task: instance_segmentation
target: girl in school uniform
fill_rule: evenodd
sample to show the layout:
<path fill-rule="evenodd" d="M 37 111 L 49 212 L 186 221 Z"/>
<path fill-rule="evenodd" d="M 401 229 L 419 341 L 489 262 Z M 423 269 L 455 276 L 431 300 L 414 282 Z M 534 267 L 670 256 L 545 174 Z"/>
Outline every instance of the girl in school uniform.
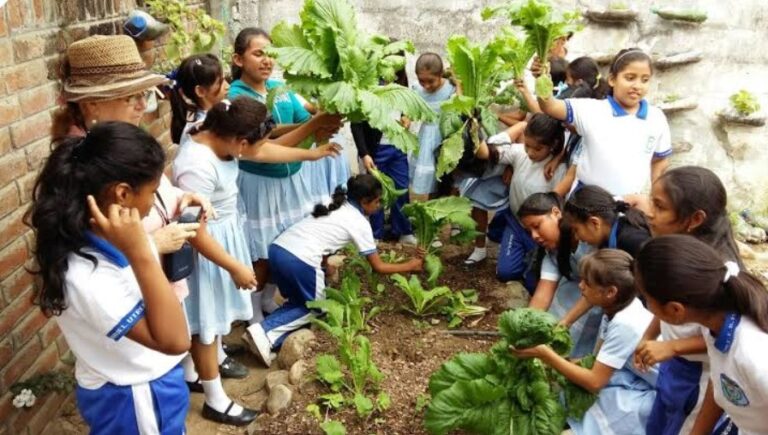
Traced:
<path fill-rule="evenodd" d="M 190 398 L 179 363 L 189 349 L 190 341 L 183 310 L 158 261 L 157 252 L 140 222 L 152 209 L 165 161 L 164 151 L 155 139 L 138 127 L 122 122 L 103 122 L 91 128 L 85 137 L 72 137 L 62 141 L 53 149 L 36 182 L 31 206 L 27 218 L 36 235 L 34 253 L 42 283 L 35 297 L 45 315 L 57 315 L 57 322 L 76 358 L 75 370 L 77 405 L 92 434 L 183 433 Z"/>
<path fill-rule="evenodd" d="M 252 303 L 255 309 L 251 324 L 263 320 L 262 311 L 270 312 L 277 308 L 273 298 L 276 290 L 269 277 L 268 246 L 279 234 L 309 214 L 314 204 L 310 179 L 301 173 L 302 163 L 298 161 L 280 164 L 248 161 L 242 160 L 240 164 L 240 173 L 238 185 L 247 220 L 244 228 L 249 238 L 249 246 L 261 291 L 252 293 Z M 258 28 L 246 28 L 239 33 L 235 41 L 232 70 L 233 81 L 227 94 L 230 99 L 240 96 L 250 97 L 265 104 L 269 91 L 284 85 L 271 77 L 275 62 L 263 51 L 271 41 L 267 32 Z M 290 91 L 277 96 L 270 111 L 277 124 L 307 124 L 311 117 L 298 97 Z M 275 143 L 294 148 L 309 135 L 299 136 L 284 136 L 275 140 Z M 321 116 L 327 120 L 328 116 Z"/>
<path fill-rule="evenodd" d="M 670 131 L 666 118 L 661 110 L 652 106 L 644 99 L 653 73 L 651 57 L 636 47 L 619 51 L 611 65 L 608 82 L 612 89 L 612 95 L 604 100 L 579 98 L 561 100 L 546 96 L 538 96 L 541 109 L 552 117 L 572 125 L 582 138 L 582 148 L 576 169 L 577 185 L 597 185 L 618 196 L 640 193 L 666 169 L 671 151 Z"/>
<path fill-rule="evenodd" d="M 501 165 L 509 166 L 513 173 L 508 189 L 508 211 L 502 212 L 505 225 L 502 235 L 497 268 L 497 278 L 502 281 L 518 280 L 522 279 L 529 292 L 535 290 L 537 278 L 530 272 L 526 258 L 530 258 L 535 248 L 535 243 L 516 218 L 516 214 L 524 200 L 532 194 L 551 191 L 565 173 L 565 166 L 559 165 L 551 179 L 546 178 L 544 168 L 553 157 L 562 151 L 564 140 L 564 130 L 560 122 L 542 113 L 533 114 L 528 123 L 522 122 L 508 129 L 514 134 L 514 130 L 522 131 L 516 142 L 511 143 L 511 135 L 506 137 L 508 145 L 492 148 L 482 142 L 476 156 L 481 159 L 491 159 Z M 475 250 L 468 260 L 484 259 L 486 255 L 485 247 L 478 248 L 476 244 Z M 487 142 L 493 142 L 493 137 Z"/>
<path fill-rule="evenodd" d="M 411 184 L 411 188 L 414 194 L 421 195 L 431 195 L 437 192 L 437 181 L 435 175 L 436 153 L 443 140 L 438 123 L 433 123 L 423 123 L 419 130 L 419 150 L 417 155 L 411 155 L 409 164 Z M 422 97 L 438 116 L 441 110 L 441 103 L 448 100 L 457 90 L 444 75 L 443 61 L 437 53 L 427 52 L 420 55 L 416 62 L 415 71 L 419 83 L 415 90 Z"/>
<path fill-rule="evenodd" d="M 556 193 L 534 193 L 522 203 L 517 213 L 520 223 L 530 234 L 535 243 L 541 247 L 527 267 L 540 276 L 528 307 L 549 311 L 569 327 L 574 344 L 571 356 L 575 358 L 585 356 L 594 350 L 602 315 L 601 307 L 587 307 L 588 311 L 587 315 L 575 317 L 570 315 L 571 311 L 581 313 L 579 304 L 582 298 L 579 286 L 578 266 L 580 259 L 594 249 L 585 243 L 580 243 L 571 236 L 562 219 L 562 202 Z"/>
<path fill-rule="evenodd" d="M 698 324 L 705 342 L 710 368 L 710 378 L 701 408 L 690 434 L 710 434 L 724 411 L 738 428 L 740 434 L 765 434 L 768 409 L 768 297 L 768 291 L 759 280 L 739 267 L 738 263 L 724 259 L 723 255 L 706 243 L 688 235 L 667 235 L 652 239 L 638 253 L 635 263 L 635 273 L 639 290 L 646 300 L 649 308 L 659 319 L 673 325 Z"/>
<path fill-rule="evenodd" d="M 205 396 L 203 414 L 205 418 L 227 424 L 246 425 L 256 418 L 256 411 L 244 408 L 230 399 L 223 390 L 218 370 L 216 344 L 217 337 L 229 333 L 233 320 L 249 320 L 252 316 L 251 296 L 237 288 L 253 288 L 257 283 L 252 269 L 247 267 L 249 281 L 227 273 L 231 264 L 247 264 L 251 258 L 237 207 L 238 193 L 237 183 L 238 158 L 244 155 L 255 160 L 281 162 L 304 159 L 314 159 L 335 153 L 336 149 L 330 146 L 308 150 L 287 148 L 264 142 L 274 124 L 268 116 L 265 105 L 246 97 L 241 97 L 231 102 L 224 100 L 208 110 L 204 121 L 189 130 L 190 138 L 180 151 L 173 163 L 173 179 L 181 189 L 197 192 L 209 198 L 217 216 L 206 223 L 207 235 L 225 248 L 219 254 L 225 257 L 210 259 L 197 255 L 194 269 L 189 278 L 190 294 L 186 302 L 186 310 L 193 339 L 192 352 Z M 204 241 L 197 241 L 201 245 L 205 245 Z"/>
<path fill-rule="evenodd" d="M 272 363 L 271 350 L 280 346 L 287 335 L 308 324 L 315 314 L 306 307 L 306 302 L 325 298 L 325 277 L 321 265 L 323 257 L 339 250 L 349 243 L 353 243 L 362 256 L 366 257 L 375 272 L 385 274 L 421 271 L 423 263 L 422 255 L 402 263 L 392 264 L 383 262 L 379 256 L 368 217 L 379 209 L 382 190 L 381 184 L 370 174 L 352 176 L 347 183 L 347 190 L 338 187 L 330 206 L 317 205 L 312 215 L 286 230 L 270 245 L 270 265 L 279 288 L 287 300 L 284 304 L 262 322 L 249 326 L 243 337 L 253 351 L 267 367 Z"/>
<path fill-rule="evenodd" d="M 709 364 L 706 352 L 706 345 L 699 326 L 695 324 L 669 324 L 656 317 L 649 327 L 635 354 L 635 364 L 641 369 L 648 365 L 659 364 L 658 394 L 647 427 L 647 432 L 668 435 L 686 434 L 690 433 L 703 401 L 709 376 Z M 726 260 L 735 262 L 743 268 L 737 245 L 734 239 L 727 211 L 727 193 L 720 179 L 709 169 L 692 166 L 684 166 L 667 171 L 653 184 L 651 192 L 651 207 L 648 217 L 652 234 L 658 236 L 673 234 L 689 234 L 710 245 L 723 255 Z"/>
<path fill-rule="evenodd" d="M 655 397 L 655 371 L 639 372 L 632 363 L 632 354 L 652 316 L 635 296 L 635 281 L 632 274 L 632 258 L 627 252 L 611 249 L 603 249 L 586 256 L 580 265 L 581 291 L 590 303 L 601 307 L 604 311 L 596 354 L 596 361 L 591 369 L 583 368 L 557 354 L 547 345 L 541 345 L 528 349 L 511 350 L 518 357 L 536 357 L 560 373 L 572 382 L 597 395 L 597 400 L 587 411 L 582 420 L 568 419 L 571 430 L 577 435 L 645 435 L 645 425 Z"/>

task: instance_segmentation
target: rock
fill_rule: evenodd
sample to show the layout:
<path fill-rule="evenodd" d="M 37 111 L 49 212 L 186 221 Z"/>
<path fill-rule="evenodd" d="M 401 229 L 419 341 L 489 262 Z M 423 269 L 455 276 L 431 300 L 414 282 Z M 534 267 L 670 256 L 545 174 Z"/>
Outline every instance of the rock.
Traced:
<path fill-rule="evenodd" d="M 692 50 L 692 51 L 663 56 L 659 57 L 654 60 L 654 67 L 661 69 L 667 69 L 683 65 L 700 62 L 703 58 L 703 52 L 696 50 Z"/>
<path fill-rule="evenodd" d="M 288 369 L 297 361 L 303 358 L 310 345 L 315 341 L 315 335 L 310 329 L 300 329 L 287 337 L 284 342 L 279 352 L 277 359 L 280 368 L 284 369 Z"/>
<path fill-rule="evenodd" d="M 694 97 L 689 97 L 673 101 L 667 102 L 663 102 L 656 106 L 661 109 L 666 115 L 673 113 L 690 110 L 694 110 L 698 107 L 698 103 Z"/>
<path fill-rule="evenodd" d="M 511 281 L 507 283 L 499 284 L 490 291 L 489 296 L 495 300 L 493 305 L 501 310 L 505 310 L 527 306 L 529 298 L 529 295 L 527 291 L 521 283 L 517 281 Z"/>
<path fill-rule="evenodd" d="M 289 385 L 290 381 L 289 372 L 286 370 L 279 370 L 268 373 L 266 379 L 266 390 L 270 393 L 279 385 Z"/>
<path fill-rule="evenodd" d="M 729 123 L 739 124 L 754 127 L 763 127 L 766 123 L 766 116 L 760 113 L 757 113 L 749 115 L 744 115 L 736 113 L 731 109 L 717 113 L 722 122 Z"/>
<path fill-rule="evenodd" d="M 266 404 L 267 410 L 270 414 L 274 415 L 287 408 L 291 404 L 293 393 L 290 388 L 284 385 L 277 385 L 271 392 Z"/>
<path fill-rule="evenodd" d="M 635 10 L 627 9 L 589 9 L 583 12 L 583 16 L 595 22 L 619 24 L 617 23 L 627 23 L 635 21 L 639 13 Z"/>
<path fill-rule="evenodd" d="M 299 386 L 302 382 L 307 371 L 307 363 L 303 360 L 299 360 L 292 365 L 289 372 L 289 380 L 292 385 Z"/>

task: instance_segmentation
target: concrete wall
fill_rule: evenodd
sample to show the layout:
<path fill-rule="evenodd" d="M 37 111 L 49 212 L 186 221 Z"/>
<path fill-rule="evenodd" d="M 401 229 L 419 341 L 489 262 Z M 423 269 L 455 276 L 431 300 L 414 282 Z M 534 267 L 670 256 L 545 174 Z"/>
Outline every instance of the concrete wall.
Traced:
<path fill-rule="evenodd" d="M 711 0 L 677 0 L 673 2 L 629 1 L 623 3 L 639 11 L 638 21 L 623 25 L 606 25 L 585 21 L 585 29 L 573 37 L 569 44 L 570 57 L 600 53 L 614 53 L 623 47 L 638 46 L 657 53 L 674 53 L 696 49 L 703 52 L 705 58 L 699 63 L 657 72 L 649 98 L 669 93 L 695 97 L 700 105 L 696 110 L 669 115 L 676 150 L 672 164 L 694 164 L 706 166 L 716 171 L 730 189 L 732 207 L 736 209 L 747 207 L 762 209 L 768 205 L 768 151 L 762 145 L 767 132 L 766 127 L 742 127 L 734 125 L 720 125 L 715 113 L 728 105 L 727 97 L 743 87 L 758 95 L 764 107 L 768 102 L 768 4 L 761 0 L 726 2 Z M 453 34 L 466 34 L 476 40 L 486 39 L 502 21 L 482 22 L 479 15 L 482 7 L 500 2 L 493 0 L 361 0 L 356 2 L 361 25 L 369 31 L 412 40 L 419 52 L 428 50 L 443 53 L 446 39 Z M 269 29 L 281 19 L 297 22 L 302 0 L 235 0 L 235 29 L 254 24 Z M 709 20 L 700 26 L 675 24 L 662 20 L 649 11 L 653 3 L 699 8 L 708 11 Z M 569 9 L 589 7 L 588 2 L 557 0 L 559 6 Z M 592 7 L 606 6 L 609 1 L 593 2 Z M 414 59 L 409 62 L 410 73 Z"/>

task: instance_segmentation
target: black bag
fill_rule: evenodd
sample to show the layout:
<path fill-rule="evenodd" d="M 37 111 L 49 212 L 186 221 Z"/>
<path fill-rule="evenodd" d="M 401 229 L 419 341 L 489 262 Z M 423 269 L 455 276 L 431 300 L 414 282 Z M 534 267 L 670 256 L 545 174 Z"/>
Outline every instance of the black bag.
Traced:
<path fill-rule="evenodd" d="M 167 278 L 170 282 L 175 282 L 184 279 L 190 275 L 193 269 L 194 263 L 194 248 L 186 241 L 179 250 L 168 254 L 162 254 L 161 259 L 161 266 Z M 158 211 L 165 225 L 171 224 L 166 207 L 159 193 L 155 193 L 162 210 L 158 206 Z"/>

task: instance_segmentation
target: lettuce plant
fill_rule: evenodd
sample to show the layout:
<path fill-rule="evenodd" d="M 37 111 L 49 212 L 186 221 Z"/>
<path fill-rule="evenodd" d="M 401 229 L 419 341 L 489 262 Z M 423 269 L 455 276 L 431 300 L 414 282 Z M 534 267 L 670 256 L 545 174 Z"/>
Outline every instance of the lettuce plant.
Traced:
<path fill-rule="evenodd" d="M 407 188 L 403 189 L 397 189 L 394 181 L 391 177 L 376 169 L 369 171 L 380 183 L 382 185 L 381 206 L 384 210 L 386 210 L 392 207 L 400 196 L 407 194 L 408 190 Z"/>
<path fill-rule="evenodd" d="M 393 81 L 397 72 L 405 67 L 403 52 L 413 52 L 413 45 L 407 41 L 392 42 L 388 37 L 365 35 L 358 27 L 355 10 L 348 0 L 305 0 L 299 16 L 301 24 L 278 23 L 272 30 L 272 45 L 267 51 L 285 71 L 284 77 L 289 88 L 302 96 L 315 99 L 320 109 L 329 113 L 340 114 L 353 122 L 368 121 L 371 126 L 382 131 L 398 148 L 405 152 L 418 150 L 418 138 L 400 124 L 398 112 L 413 120 L 430 122 L 434 120 L 435 114 L 418 94 L 408 88 L 395 84 L 381 85 Z"/>
<path fill-rule="evenodd" d="M 730 103 L 733 108 L 739 115 L 748 116 L 760 110 L 760 105 L 755 96 L 746 90 L 743 89 L 738 92 L 730 96 Z"/>
<path fill-rule="evenodd" d="M 425 316 L 437 313 L 443 304 L 447 303 L 447 298 L 451 293 L 451 289 L 446 286 L 436 287 L 430 290 L 424 289 L 418 275 L 411 275 L 409 279 L 399 274 L 393 274 L 391 278 L 397 287 L 408 296 L 411 303 L 410 307 L 405 307 L 406 310 L 417 316 Z"/>

